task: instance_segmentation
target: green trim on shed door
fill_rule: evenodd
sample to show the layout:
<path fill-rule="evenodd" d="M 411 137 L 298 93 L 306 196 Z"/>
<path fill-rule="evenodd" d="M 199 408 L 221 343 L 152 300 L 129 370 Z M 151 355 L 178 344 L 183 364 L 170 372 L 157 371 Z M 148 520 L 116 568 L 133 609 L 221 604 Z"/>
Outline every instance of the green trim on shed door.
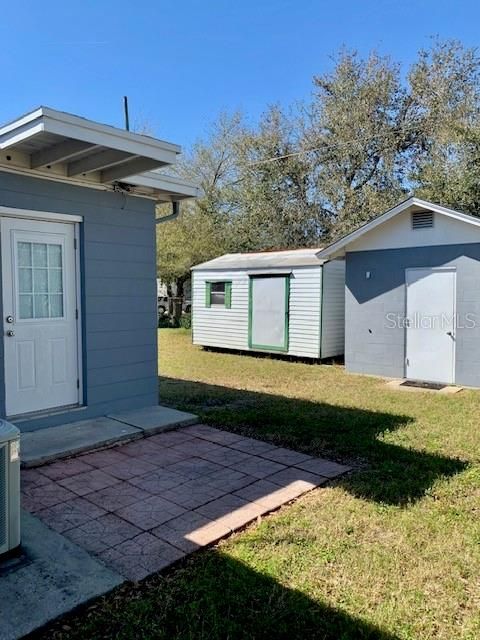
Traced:
<path fill-rule="evenodd" d="M 211 307 L 211 282 L 207 281 L 205 283 L 205 306 L 207 307 Z"/>
<path fill-rule="evenodd" d="M 232 297 L 232 282 L 230 281 L 226 281 L 225 284 L 225 308 L 227 309 L 231 309 Z"/>
<path fill-rule="evenodd" d="M 250 275 L 249 278 L 248 307 L 248 345 L 250 349 L 257 350 L 275 352 L 288 352 L 289 346 L 289 309 L 290 281 L 291 275 L 276 275 L 272 274 L 267 276 L 263 275 Z M 252 298 L 253 289 L 252 284 L 253 280 L 257 278 L 267 278 L 265 277 L 278 278 L 284 278 L 285 282 L 285 307 L 284 340 L 284 345 L 280 347 L 276 346 L 254 344 L 252 340 L 252 323 L 253 319 Z"/>

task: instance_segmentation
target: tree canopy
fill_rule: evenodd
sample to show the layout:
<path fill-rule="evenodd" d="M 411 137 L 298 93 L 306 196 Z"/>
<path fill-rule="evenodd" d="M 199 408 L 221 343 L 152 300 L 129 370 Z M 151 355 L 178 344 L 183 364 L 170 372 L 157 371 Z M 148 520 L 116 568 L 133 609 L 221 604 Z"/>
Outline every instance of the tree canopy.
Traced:
<path fill-rule="evenodd" d="M 393 60 L 374 52 L 364 59 L 354 51 L 342 50 L 335 59 L 331 71 L 314 77 L 312 97 L 288 111 L 277 105 L 269 106 L 255 127 L 240 113 L 221 114 L 204 140 L 199 140 L 183 160 L 178 171 L 201 186 L 201 198 L 184 206 L 181 218 L 158 227 L 158 271 L 163 281 L 184 280 L 194 264 L 226 252 L 319 246 L 347 232 L 398 202 L 410 193 L 480 216 L 480 60 L 476 51 L 454 41 L 434 41 L 429 49 L 420 51 L 414 63 L 405 71 Z"/>

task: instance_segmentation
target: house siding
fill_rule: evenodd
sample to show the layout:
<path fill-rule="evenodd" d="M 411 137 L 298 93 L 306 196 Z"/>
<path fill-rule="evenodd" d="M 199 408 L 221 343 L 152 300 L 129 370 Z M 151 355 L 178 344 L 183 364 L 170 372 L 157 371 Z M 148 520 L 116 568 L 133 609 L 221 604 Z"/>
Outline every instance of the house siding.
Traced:
<path fill-rule="evenodd" d="M 17 426 L 26 431 L 158 403 L 157 348 L 155 221 L 154 202 L 148 199 L 40 179 L 0 171 L 0 206 L 83 216 L 83 221 L 80 225 L 80 259 L 81 263 L 84 407 L 44 418 L 20 421 Z M 4 367 L 0 369 L 0 413 L 5 416 Z M 3 341 L 0 341 L 0 356 L 3 362 Z"/>
<path fill-rule="evenodd" d="M 406 300 L 405 287 L 405 268 L 450 266 L 456 268 L 456 307 L 459 324 L 456 331 L 455 382 L 462 385 L 480 386 L 480 277 L 480 243 L 350 252 L 346 253 L 346 307 L 345 364 L 348 371 L 391 377 L 405 377 L 405 331 L 402 327 L 392 329 L 388 314 L 404 317 Z M 466 317 L 475 319 L 475 326 L 467 328 Z M 370 278 L 365 277 L 369 270 Z"/>

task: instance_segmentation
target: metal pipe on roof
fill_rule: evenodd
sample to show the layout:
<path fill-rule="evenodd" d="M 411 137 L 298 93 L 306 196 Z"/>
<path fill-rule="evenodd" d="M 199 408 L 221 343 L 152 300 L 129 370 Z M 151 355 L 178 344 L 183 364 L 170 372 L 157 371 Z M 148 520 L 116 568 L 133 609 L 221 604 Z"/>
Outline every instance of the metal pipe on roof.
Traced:
<path fill-rule="evenodd" d="M 125 95 L 123 99 L 124 103 L 124 107 L 125 125 L 125 129 L 130 132 L 129 116 L 128 97 L 126 96 Z"/>

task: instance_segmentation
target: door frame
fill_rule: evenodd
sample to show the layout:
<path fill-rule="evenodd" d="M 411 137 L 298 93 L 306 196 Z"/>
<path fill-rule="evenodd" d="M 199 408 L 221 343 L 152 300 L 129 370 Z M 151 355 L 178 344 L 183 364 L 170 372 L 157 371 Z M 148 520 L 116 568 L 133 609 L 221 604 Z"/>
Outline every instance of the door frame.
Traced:
<path fill-rule="evenodd" d="M 76 341 L 77 359 L 77 387 L 78 391 L 76 404 L 67 406 L 77 408 L 84 405 L 83 335 L 82 316 L 82 291 L 80 245 L 80 224 L 83 220 L 83 216 L 40 211 L 27 210 L 0 206 L 0 238 L 3 233 L 3 226 L 2 222 L 4 218 L 15 218 L 37 222 L 52 222 L 74 225 L 74 240 L 75 286 L 74 298 L 76 303 L 76 329 L 77 337 Z M 26 418 L 56 414 L 63 409 L 63 405 L 49 409 L 15 415 L 16 418 Z M 2 298 L 1 302 L 2 314 L 4 313 L 4 294 L 3 269 L 0 263 L 2 291 Z M 7 402 L 6 389 L 4 385 L 5 415 Z M 3 366 L 5 377 L 7 374 L 5 357 Z M 3 317 L 1 325 L 3 328 Z M 2 339 L 5 341 L 5 334 Z"/>
<path fill-rule="evenodd" d="M 250 349 L 254 350 L 271 351 L 284 353 L 289 351 L 289 317 L 290 295 L 290 284 L 291 274 L 249 274 L 248 309 L 248 345 Z M 255 344 L 252 339 L 253 317 L 253 280 L 261 278 L 284 278 L 285 282 L 285 297 L 284 330 L 284 343 L 282 346 L 272 345 L 274 346 Z"/>
<path fill-rule="evenodd" d="M 405 268 L 405 289 L 404 312 L 404 316 L 407 321 L 408 297 L 408 271 L 450 272 L 454 273 L 453 292 L 453 315 L 456 324 L 456 303 L 457 281 L 457 270 L 456 266 L 424 267 L 411 267 Z M 455 324 L 452 349 L 452 365 L 451 378 L 452 382 L 447 384 L 455 384 L 456 362 L 456 333 L 457 329 Z M 405 323 L 404 332 L 404 378 L 408 380 L 407 371 L 407 352 L 408 328 L 407 323 Z"/>

